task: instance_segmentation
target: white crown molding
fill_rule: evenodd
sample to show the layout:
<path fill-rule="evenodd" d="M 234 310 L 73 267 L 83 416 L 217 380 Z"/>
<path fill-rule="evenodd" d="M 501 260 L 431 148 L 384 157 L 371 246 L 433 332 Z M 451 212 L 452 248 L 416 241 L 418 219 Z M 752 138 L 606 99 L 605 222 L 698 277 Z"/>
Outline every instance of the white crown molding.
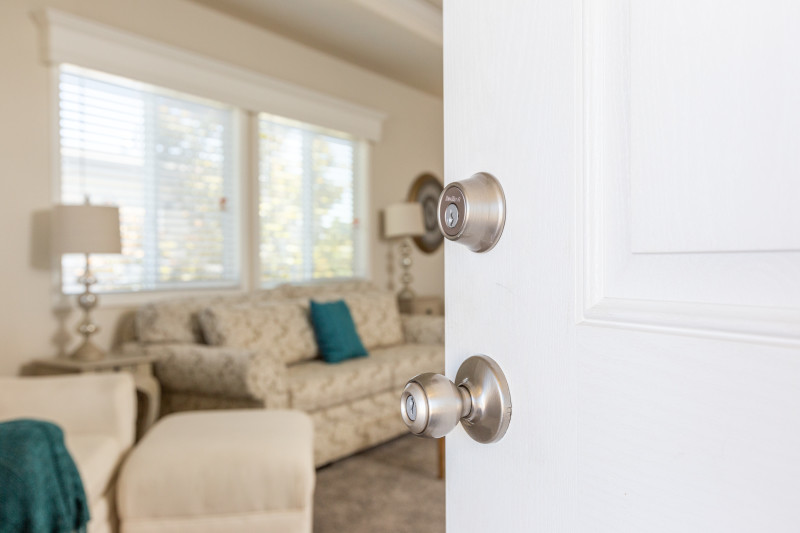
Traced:
<path fill-rule="evenodd" d="M 134 79 L 148 83 L 231 104 L 250 111 L 267 112 L 345 132 L 372 141 L 380 141 L 382 124 L 386 117 L 384 113 L 246 69 L 149 39 L 61 11 L 48 8 L 35 14 L 42 29 L 44 60 L 47 64 L 67 63 Z"/>
<path fill-rule="evenodd" d="M 442 11 L 424 0 L 350 0 L 364 7 L 387 20 L 412 32 L 434 44 L 441 47 L 443 43 L 442 26 L 443 22 Z"/>

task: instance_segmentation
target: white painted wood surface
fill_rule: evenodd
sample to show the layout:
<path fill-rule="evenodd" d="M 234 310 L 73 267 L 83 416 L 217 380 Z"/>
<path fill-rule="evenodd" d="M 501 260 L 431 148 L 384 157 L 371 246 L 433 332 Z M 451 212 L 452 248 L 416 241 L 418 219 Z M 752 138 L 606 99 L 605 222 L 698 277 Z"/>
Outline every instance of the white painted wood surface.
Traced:
<path fill-rule="evenodd" d="M 512 422 L 505 438 L 495 445 L 477 445 L 458 427 L 447 440 L 447 521 L 449 533 L 489 531 L 666 532 L 799 531 L 800 527 L 800 221 L 798 61 L 800 11 L 793 2 L 645 1 L 606 0 L 529 2 L 460 0 L 445 4 L 445 145 L 447 181 L 462 179 L 479 170 L 495 174 L 504 186 L 509 210 L 504 235 L 491 252 L 479 255 L 446 241 L 446 367 L 451 378 L 464 358 L 480 352 L 496 358 L 508 376 L 513 402 Z"/>

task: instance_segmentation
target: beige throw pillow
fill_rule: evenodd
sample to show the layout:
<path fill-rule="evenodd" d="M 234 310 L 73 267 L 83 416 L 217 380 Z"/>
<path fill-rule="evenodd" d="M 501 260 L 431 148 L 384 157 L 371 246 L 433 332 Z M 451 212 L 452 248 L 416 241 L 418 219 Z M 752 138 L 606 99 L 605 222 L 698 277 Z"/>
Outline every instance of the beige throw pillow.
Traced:
<path fill-rule="evenodd" d="M 209 344 L 217 346 L 227 346 L 255 350 L 269 350 L 287 364 L 315 358 L 319 352 L 308 316 L 307 307 L 303 301 L 284 301 L 266 302 L 254 305 L 218 306 L 208 307 L 199 313 L 199 320 L 205 339 Z"/>

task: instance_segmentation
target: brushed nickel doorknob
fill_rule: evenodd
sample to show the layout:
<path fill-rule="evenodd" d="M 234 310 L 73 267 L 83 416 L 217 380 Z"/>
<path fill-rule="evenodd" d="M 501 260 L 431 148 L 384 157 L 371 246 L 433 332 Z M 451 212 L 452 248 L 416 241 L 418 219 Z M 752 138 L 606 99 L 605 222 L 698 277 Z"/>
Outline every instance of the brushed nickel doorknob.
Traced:
<path fill-rule="evenodd" d="M 482 443 L 496 442 L 504 436 L 511 419 L 511 401 L 507 381 L 498 364 L 492 359 L 484 355 L 477 355 L 466 359 L 458 370 L 455 383 L 440 374 L 428 373 L 418 375 L 408 382 L 401 395 L 401 417 L 412 433 L 422 437 L 439 438 L 447 434 L 460 422 L 468 434 L 475 440 Z"/>

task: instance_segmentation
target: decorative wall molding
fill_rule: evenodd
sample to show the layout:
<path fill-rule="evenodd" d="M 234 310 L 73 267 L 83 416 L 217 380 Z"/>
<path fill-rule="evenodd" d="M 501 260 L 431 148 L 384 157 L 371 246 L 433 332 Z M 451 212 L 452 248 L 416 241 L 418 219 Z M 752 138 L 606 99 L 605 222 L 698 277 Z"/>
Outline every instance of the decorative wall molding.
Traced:
<path fill-rule="evenodd" d="M 577 234 L 577 322 L 583 325 L 621 328 L 796 347 L 800 346 L 800 309 L 778 300 L 780 280 L 770 284 L 759 278 L 759 272 L 787 273 L 796 260 L 790 256 L 767 252 L 730 254 L 715 254 L 702 251 L 687 253 L 636 254 L 631 245 L 630 102 L 630 1 L 626 0 L 582 1 L 582 27 L 578 52 L 581 56 L 579 104 L 582 136 L 579 143 L 580 164 Z M 719 298 L 693 298 L 696 288 L 692 279 L 713 274 L 718 264 L 741 266 L 745 263 L 744 273 L 719 268 L 720 276 L 728 276 L 720 286 L 737 289 L 740 303 L 730 304 Z M 740 279 L 763 282 L 772 292 L 756 287 L 751 291 L 736 282 Z M 658 284 L 661 298 L 649 298 L 642 289 Z M 688 279 L 687 287 L 669 285 L 676 279 Z M 766 294 L 767 304 L 755 301 Z M 725 295 L 721 287 L 716 296 Z"/>
<path fill-rule="evenodd" d="M 270 113 L 338 130 L 372 141 L 380 141 L 384 113 L 246 69 L 162 43 L 54 9 L 47 8 L 37 13 L 36 18 L 42 28 L 43 46 L 43 60 L 48 64 L 68 63 L 117 75 L 227 103 L 252 111 Z"/>

